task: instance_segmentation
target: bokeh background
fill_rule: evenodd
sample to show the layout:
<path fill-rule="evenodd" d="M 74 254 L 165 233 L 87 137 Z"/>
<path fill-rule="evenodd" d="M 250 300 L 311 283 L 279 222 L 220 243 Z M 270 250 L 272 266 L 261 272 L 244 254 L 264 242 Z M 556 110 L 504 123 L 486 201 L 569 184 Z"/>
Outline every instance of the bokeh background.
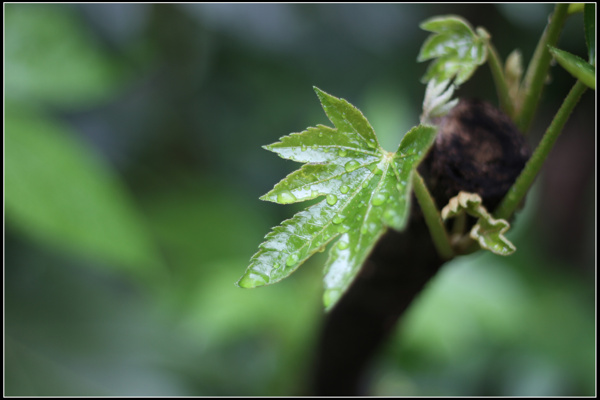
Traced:
<path fill-rule="evenodd" d="M 462 5 L 350 4 L 137 4 L 47 5 L 5 4 L 5 318 L 5 396 L 93 396 L 305 395 L 316 340 L 323 317 L 321 279 L 326 254 L 318 254 L 280 284 L 248 291 L 234 286 L 267 231 L 305 205 L 282 206 L 257 200 L 297 165 L 260 148 L 282 136 L 327 121 L 311 86 L 348 100 L 365 112 L 388 151 L 396 147 L 401 134 L 417 123 L 425 87 L 419 81 L 427 66 L 415 60 L 427 33 L 418 28 L 419 22 L 434 15 L 458 14 L 489 31 L 502 58 L 518 47 L 528 61 L 553 6 L 545 4 Z M 595 394 L 595 93 L 588 91 L 572 116 L 509 235 L 519 250 L 507 259 L 480 253 L 448 263 L 412 306 L 392 338 L 372 364 L 368 377 L 372 395 L 529 395 L 546 396 Z M 529 140 L 535 144 L 575 80 L 555 65 Z M 569 17 L 558 47 L 582 56 L 586 55 L 581 14 Z M 457 95 L 496 100 L 489 70 L 484 65 Z"/>

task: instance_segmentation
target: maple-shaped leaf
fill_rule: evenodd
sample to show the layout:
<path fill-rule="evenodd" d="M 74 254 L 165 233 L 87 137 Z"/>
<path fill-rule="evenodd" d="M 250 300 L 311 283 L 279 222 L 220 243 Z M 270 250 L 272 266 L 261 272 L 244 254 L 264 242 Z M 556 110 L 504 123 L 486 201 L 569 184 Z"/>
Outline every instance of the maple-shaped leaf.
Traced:
<path fill-rule="evenodd" d="M 397 152 L 391 153 L 381 148 L 372 127 L 360 111 L 345 100 L 334 97 L 314 87 L 325 112 L 336 128 L 319 125 L 281 138 L 279 142 L 264 147 L 286 159 L 307 163 L 286 177 L 260 199 L 284 204 L 324 197 L 321 201 L 300 212 L 271 231 L 252 258 L 246 272 L 238 282 L 238 286 L 250 288 L 275 283 L 288 276 L 313 254 L 324 249 L 328 243 L 337 240 L 331 248 L 325 267 L 324 286 L 324 304 L 329 310 L 349 286 L 376 243 L 389 226 L 399 231 L 405 227 L 408 216 L 413 172 L 428 150 L 436 134 L 436 127 L 420 125 L 410 130 L 403 138 Z"/>
<path fill-rule="evenodd" d="M 417 58 L 419 62 L 432 59 L 436 59 L 428 68 L 422 80 L 428 82 L 433 79 L 439 82 L 456 77 L 454 83 L 458 86 L 468 80 L 475 70 L 487 60 L 487 46 L 486 41 L 490 37 L 482 28 L 478 28 L 476 33 L 467 21 L 460 17 L 452 15 L 447 16 L 433 17 L 421 23 L 420 27 L 425 30 L 434 33 L 427 38 L 423 45 Z"/>

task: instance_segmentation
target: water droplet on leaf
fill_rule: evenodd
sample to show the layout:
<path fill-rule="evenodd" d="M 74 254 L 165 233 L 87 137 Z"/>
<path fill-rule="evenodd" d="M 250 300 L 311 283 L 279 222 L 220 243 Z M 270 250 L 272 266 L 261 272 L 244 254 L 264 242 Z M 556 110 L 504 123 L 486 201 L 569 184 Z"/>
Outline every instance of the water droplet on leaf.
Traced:
<path fill-rule="evenodd" d="M 346 194 L 349 190 L 349 187 L 346 185 L 344 185 L 340 187 L 340 191 L 342 194 Z"/>
<path fill-rule="evenodd" d="M 383 204 L 385 202 L 386 198 L 385 194 L 383 193 L 378 193 L 373 196 L 372 204 L 375 206 L 379 206 Z"/>
<path fill-rule="evenodd" d="M 277 202 L 281 204 L 286 204 L 295 202 L 297 199 L 294 194 L 292 194 L 289 190 L 285 190 L 280 192 L 277 196 Z"/>
<path fill-rule="evenodd" d="M 345 218 L 345 216 L 339 214 L 335 216 L 332 221 L 335 224 L 340 224 Z"/>
<path fill-rule="evenodd" d="M 256 271 L 252 271 L 252 272 L 242 277 L 238 283 L 239 286 L 245 288 L 252 288 L 262 286 L 269 282 L 269 277 L 265 274 Z"/>
<path fill-rule="evenodd" d="M 348 161 L 345 165 L 345 169 L 347 172 L 351 172 L 359 168 L 360 164 L 359 162 L 355 160 L 350 160 L 352 161 Z"/>
<path fill-rule="evenodd" d="M 329 205 L 333 205 L 337 203 L 337 196 L 332 194 L 330 194 L 326 196 L 326 201 Z"/>
<path fill-rule="evenodd" d="M 344 250 L 348 248 L 349 247 L 349 243 L 345 241 L 339 241 L 337 245 L 340 250 Z"/>
<path fill-rule="evenodd" d="M 397 215 L 396 211 L 390 208 L 388 208 L 384 213 L 383 217 L 387 220 L 391 220 L 395 219 Z"/>
<path fill-rule="evenodd" d="M 349 228 L 348 226 L 344 225 L 340 225 L 337 230 L 339 233 L 343 233 L 348 232 Z"/>
<path fill-rule="evenodd" d="M 299 258 L 297 254 L 291 254 L 286 260 L 286 264 L 289 268 L 290 267 L 294 265 L 298 262 Z"/>

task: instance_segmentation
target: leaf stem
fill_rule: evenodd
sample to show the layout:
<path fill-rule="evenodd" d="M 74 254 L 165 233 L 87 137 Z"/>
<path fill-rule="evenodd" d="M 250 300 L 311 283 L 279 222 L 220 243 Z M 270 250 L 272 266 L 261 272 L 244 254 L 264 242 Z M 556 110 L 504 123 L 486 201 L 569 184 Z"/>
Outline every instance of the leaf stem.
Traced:
<path fill-rule="evenodd" d="M 540 142 L 523 170 L 494 213 L 495 218 L 508 219 L 516 209 L 526 194 L 540 170 L 569 117 L 580 98 L 587 88 L 585 84 L 578 80 L 566 97 Z"/>
<path fill-rule="evenodd" d="M 533 56 L 527 70 L 522 86 L 523 100 L 522 107 L 516 119 L 516 123 L 521 132 L 526 133 L 529 129 L 538 105 L 549 68 L 552 57 L 548 49 L 547 45 L 555 46 L 565 21 L 568 15 L 569 4 L 557 4 L 553 13 L 536 48 Z"/>
<path fill-rule="evenodd" d="M 488 62 L 496 88 L 499 100 L 500 106 L 505 113 L 512 119 L 514 120 L 514 114 L 515 110 L 510 96 L 508 87 L 500 58 L 495 48 L 489 39 L 487 40 L 488 54 Z"/>
<path fill-rule="evenodd" d="M 446 230 L 437 207 L 422 178 L 415 169 L 412 181 L 415 194 L 424 216 L 425 221 L 428 227 L 434 244 L 441 258 L 448 260 L 454 257 L 454 253 Z"/>

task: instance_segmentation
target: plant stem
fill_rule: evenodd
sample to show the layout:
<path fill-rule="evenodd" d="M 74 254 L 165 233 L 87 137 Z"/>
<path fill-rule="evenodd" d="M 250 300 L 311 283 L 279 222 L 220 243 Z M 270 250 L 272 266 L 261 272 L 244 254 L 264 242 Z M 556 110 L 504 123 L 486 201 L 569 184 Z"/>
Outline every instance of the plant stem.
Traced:
<path fill-rule="evenodd" d="M 514 120 L 514 106 L 510 97 L 508 87 L 503 70 L 502 63 L 496 50 L 489 40 L 487 40 L 488 54 L 488 62 L 496 88 L 499 100 L 500 106 L 505 113 L 512 119 Z"/>
<path fill-rule="evenodd" d="M 569 4 L 557 4 L 548 24 L 536 48 L 523 82 L 522 92 L 524 100 L 519 114 L 516 119 L 517 126 L 524 134 L 528 131 L 539 102 L 552 57 L 548 49 L 547 45 L 555 46 L 563 26 L 568 14 Z"/>
<path fill-rule="evenodd" d="M 438 253 L 441 258 L 448 260 L 454 257 L 454 253 L 446 230 L 437 207 L 422 178 L 415 169 L 412 182 L 413 184 L 415 194 L 424 216 L 424 218 L 430 232 L 433 242 Z"/>
<path fill-rule="evenodd" d="M 578 80 L 565 99 L 537 147 L 523 170 L 494 213 L 495 218 L 508 219 L 516 209 L 526 194 L 540 170 L 570 115 L 580 98 L 587 88 L 585 84 Z"/>

